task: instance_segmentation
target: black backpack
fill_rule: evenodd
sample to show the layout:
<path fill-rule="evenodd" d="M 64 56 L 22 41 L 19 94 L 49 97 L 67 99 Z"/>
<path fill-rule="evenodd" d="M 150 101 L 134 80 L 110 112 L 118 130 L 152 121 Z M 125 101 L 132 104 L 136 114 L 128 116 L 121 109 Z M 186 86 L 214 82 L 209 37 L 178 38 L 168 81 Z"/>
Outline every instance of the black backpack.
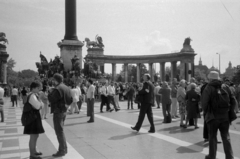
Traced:
<path fill-rule="evenodd" d="M 211 103 L 213 110 L 213 111 L 217 111 L 219 113 L 227 113 L 230 109 L 230 98 L 229 94 L 230 92 L 226 89 L 230 89 L 227 87 L 229 86 L 223 85 L 222 84 L 220 88 L 214 88 L 214 90 L 212 98 Z"/>

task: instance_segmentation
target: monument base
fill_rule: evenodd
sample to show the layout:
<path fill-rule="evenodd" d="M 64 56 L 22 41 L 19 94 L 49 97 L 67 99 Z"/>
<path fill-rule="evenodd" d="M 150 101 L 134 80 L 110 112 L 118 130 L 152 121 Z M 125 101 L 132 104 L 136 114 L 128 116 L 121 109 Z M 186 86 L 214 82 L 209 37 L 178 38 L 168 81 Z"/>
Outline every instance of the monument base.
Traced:
<path fill-rule="evenodd" d="M 6 50 L 6 46 L 4 47 L 0 47 L 0 84 L 1 86 L 5 86 L 7 83 L 7 60 L 9 56 L 9 54 L 7 54 Z"/>
<path fill-rule="evenodd" d="M 81 41 L 73 40 L 63 40 L 63 41 L 58 43 L 58 45 L 60 49 L 61 53 L 61 57 L 63 61 L 64 65 L 65 71 L 71 70 L 72 66 L 72 64 L 71 59 L 76 55 L 79 59 L 80 63 L 80 67 L 82 70 L 82 46 L 84 45 Z"/>
<path fill-rule="evenodd" d="M 87 51 L 88 52 L 87 56 L 103 56 L 104 55 L 104 51 L 103 48 L 88 48 Z"/>

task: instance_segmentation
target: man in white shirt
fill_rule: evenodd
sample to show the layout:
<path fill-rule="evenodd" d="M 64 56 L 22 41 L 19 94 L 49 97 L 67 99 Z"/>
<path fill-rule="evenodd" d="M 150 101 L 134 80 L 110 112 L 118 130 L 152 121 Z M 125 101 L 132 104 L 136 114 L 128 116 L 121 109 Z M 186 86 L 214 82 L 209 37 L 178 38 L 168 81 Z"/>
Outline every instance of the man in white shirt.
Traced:
<path fill-rule="evenodd" d="M 87 113 L 90 117 L 89 121 L 86 122 L 90 123 L 94 122 L 94 98 L 95 86 L 93 85 L 93 81 L 90 79 L 89 78 L 87 85 L 88 83 L 89 88 L 88 86 L 87 95 L 87 105 L 88 111 Z"/>
<path fill-rule="evenodd" d="M 17 107 L 17 103 L 18 89 L 14 86 L 13 86 L 11 99 L 12 103 L 12 107 L 14 107 L 14 101 L 16 103 L 16 107 Z"/>
<path fill-rule="evenodd" d="M 103 113 L 102 108 L 103 110 L 103 105 L 106 105 L 107 109 L 106 107 L 106 111 L 112 112 L 114 110 L 110 108 L 107 95 L 107 83 L 104 83 L 100 89 L 101 98 L 100 111 L 102 113 Z"/>
<path fill-rule="evenodd" d="M 81 111 L 81 108 L 83 99 L 80 86 L 81 85 L 80 81 L 76 87 L 77 91 L 78 90 L 79 97 L 79 101 L 77 103 L 79 111 Z"/>
<path fill-rule="evenodd" d="M 116 105 L 115 100 L 114 102 L 115 88 L 112 81 L 110 86 L 109 84 L 107 87 L 107 96 L 109 104 L 112 103 L 116 112 L 120 110 Z"/>

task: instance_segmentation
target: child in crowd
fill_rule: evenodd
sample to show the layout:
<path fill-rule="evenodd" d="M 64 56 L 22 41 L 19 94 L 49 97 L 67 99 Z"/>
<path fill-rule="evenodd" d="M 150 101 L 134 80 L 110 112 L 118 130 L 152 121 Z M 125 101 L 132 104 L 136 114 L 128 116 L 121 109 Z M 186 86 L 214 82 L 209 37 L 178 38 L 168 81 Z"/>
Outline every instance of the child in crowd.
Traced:
<path fill-rule="evenodd" d="M 3 98 L 4 94 L 4 89 L 0 87 L 0 110 L 1 118 L 1 122 L 4 122 L 4 112 L 3 108 L 4 104 Z"/>

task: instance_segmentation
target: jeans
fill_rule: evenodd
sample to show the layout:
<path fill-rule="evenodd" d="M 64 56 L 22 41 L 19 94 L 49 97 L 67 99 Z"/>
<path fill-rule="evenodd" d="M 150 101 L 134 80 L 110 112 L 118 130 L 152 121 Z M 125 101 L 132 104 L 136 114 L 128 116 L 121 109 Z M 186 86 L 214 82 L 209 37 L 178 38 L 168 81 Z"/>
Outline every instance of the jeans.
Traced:
<path fill-rule="evenodd" d="M 133 110 L 133 96 L 127 96 L 128 100 L 128 110 L 131 102 L 131 107 Z"/>
<path fill-rule="evenodd" d="M 87 101 L 87 103 L 88 113 L 90 117 L 90 121 L 94 121 L 94 100 L 95 102 L 94 98 L 90 98 L 92 99 L 88 98 Z"/>
<path fill-rule="evenodd" d="M 230 140 L 229 132 L 229 128 L 230 124 L 229 121 L 223 121 L 215 119 L 207 123 L 209 134 L 209 155 L 205 158 L 210 159 L 214 159 L 216 158 L 217 144 L 217 130 L 219 129 L 223 143 L 224 150 L 225 154 L 225 158 L 228 159 L 234 159 L 232 148 Z"/>
<path fill-rule="evenodd" d="M 65 112 L 63 113 L 54 113 L 53 116 L 53 120 L 54 128 L 59 144 L 58 152 L 63 153 L 67 153 L 67 145 L 65 136 L 64 131 L 64 122 L 66 118 L 66 114 Z"/>
<path fill-rule="evenodd" d="M 162 121 L 166 122 L 166 117 L 167 115 L 171 115 L 171 104 L 164 104 L 166 103 L 162 104 L 162 113 L 163 111 L 164 120 Z M 168 113 L 167 114 L 167 112 L 168 112 Z"/>

